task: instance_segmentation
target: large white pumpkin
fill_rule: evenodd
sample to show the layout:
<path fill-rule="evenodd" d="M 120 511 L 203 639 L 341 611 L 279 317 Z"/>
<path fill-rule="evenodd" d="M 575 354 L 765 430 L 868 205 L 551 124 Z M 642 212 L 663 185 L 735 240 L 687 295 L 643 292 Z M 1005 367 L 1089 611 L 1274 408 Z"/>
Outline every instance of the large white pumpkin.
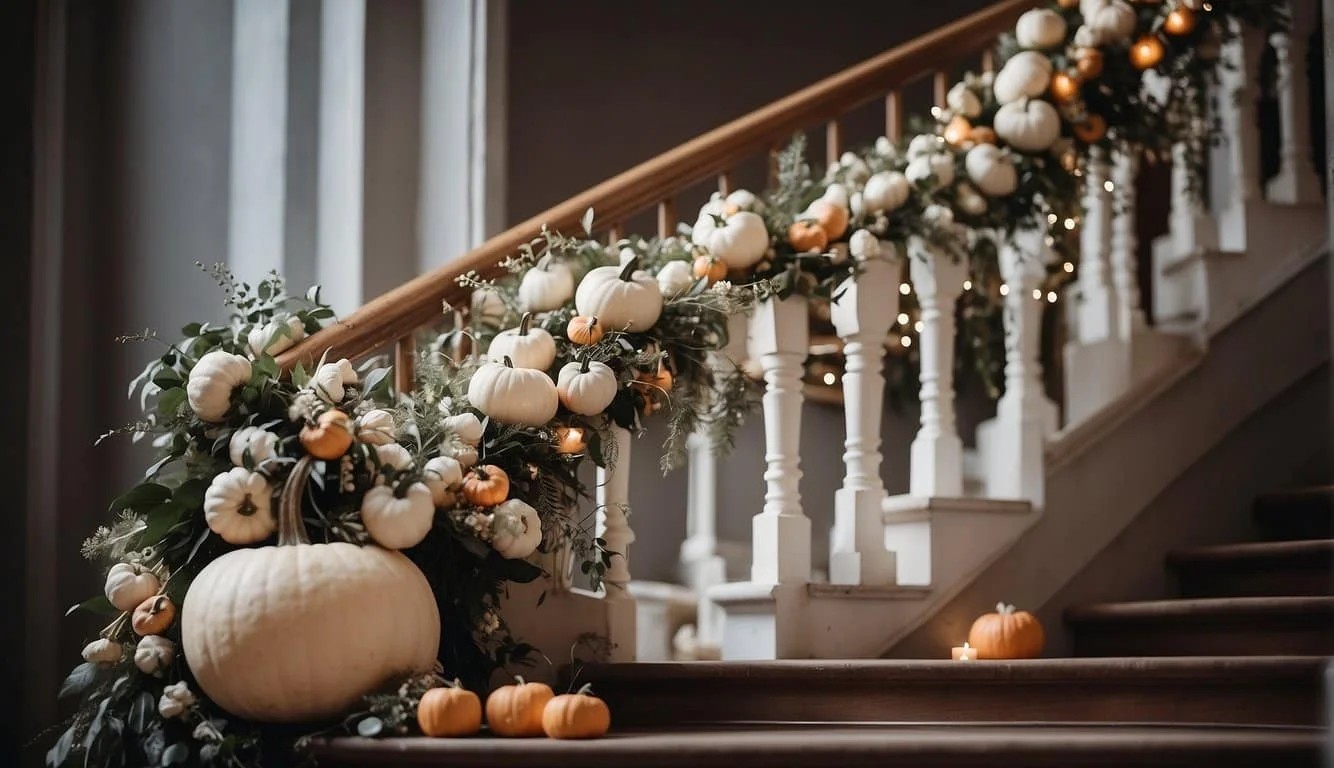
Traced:
<path fill-rule="evenodd" d="M 994 197 L 1008 195 L 1014 192 L 1018 183 L 1018 176 L 1016 168 L 1010 157 L 999 148 L 990 144 L 981 144 L 970 150 L 965 157 L 965 167 L 969 178 L 983 194 Z"/>
<path fill-rule="evenodd" d="M 585 357 L 582 361 L 573 361 L 563 366 L 558 373 L 557 388 L 560 400 L 571 412 L 590 416 L 600 414 L 612 403 L 619 389 L 618 380 L 613 370 L 603 362 L 592 361 Z"/>
<path fill-rule="evenodd" d="M 1024 13 L 1018 20 L 1015 33 L 1017 42 L 1024 48 L 1041 49 L 1049 49 L 1061 44 L 1066 40 L 1067 25 L 1063 16 L 1054 10 L 1043 8 L 1037 8 Z"/>
<path fill-rule="evenodd" d="M 415 672 L 431 671 L 439 648 L 440 620 L 432 589 L 418 568 L 402 554 L 371 546 L 359 547 L 350 543 L 309 544 L 300 517 L 300 499 L 311 464 L 308 456 L 294 468 L 283 494 L 279 546 L 235 550 L 210 563 L 194 579 L 182 605 L 181 631 L 184 653 L 196 682 L 219 707 L 236 716 L 261 722 L 303 723 L 331 720 L 363 706 L 362 696 Z"/>
<path fill-rule="evenodd" d="M 501 423 L 538 427 L 546 425 L 555 415 L 559 406 L 559 396 L 554 382 L 543 371 L 510 367 L 507 363 L 485 363 L 475 372 L 469 382 L 467 396 L 472 405 L 489 417 Z M 655 281 L 653 295 L 660 300 Z"/>
<path fill-rule="evenodd" d="M 487 357 L 490 361 L 500 363 L 508 356 L 515 367 L 545 370 L 551 367 L 555 360 L 557 352 L 555 341 L 549 332 L 541 328 L 531 328 L 531 313 L 525 312 L 517 328 L 502 331 L 492 341 L 488 349 Z"/>
<path fill-rule="evenodd" d="M 560 263 L 552 263 L 547 256 L 538 264 L 524 274 L 517 292 L 517 297 L 520 305 L 525 311 L 536 312 L 544 312 L 559 309 L 574 296 L 574 279 L 569 267 Z"/>
<path fill-rule="evenodd" d="M 731 269 L 742 269 L 752 266 L 762 260 L 769 247 L 769 235 L 763 220 L 759 215 L 748 211 L 739 211 L 729 216 L 722 217 L 703 212 L 692 229 L 691 238 L 693 243 L 706 248 L 712 256 L 724 260 Z"/>
<path fill-rule="evenodd" d="M 596 316 L 605 327 L 611 330 L 647 331 L 656 323 L 661 314 L 663 301 L 658 284 L 654 277 L 637 269 L 638 261 L 637 257 L 628 260 L 624 265 L 598 267 L 588 272 L 579 284 L 575 296 L 577 315 Z"/>
<path fill-rule="evenodd" d="M 1010 58 L 996 75 L 993 86 L 997 101 L 1002 104 L 1007 104 L 1025 97 L 1035 97 L 1044 93 L 1048 88 L 1052 73 L 1052 62 L 1046 55 L 1033 51 L 1023 51 Z"/>
<path fill-rule="evenodd" d="M 1016 149 L 1027 152 L 1040 152 L 1049 149 L 1060 137 L 1061 124 L 1059 114 L 1050 103 L 1040 100 L 1023 99 L 1002 106 L 995 115 L 994 126 L 998 138 Z"/>

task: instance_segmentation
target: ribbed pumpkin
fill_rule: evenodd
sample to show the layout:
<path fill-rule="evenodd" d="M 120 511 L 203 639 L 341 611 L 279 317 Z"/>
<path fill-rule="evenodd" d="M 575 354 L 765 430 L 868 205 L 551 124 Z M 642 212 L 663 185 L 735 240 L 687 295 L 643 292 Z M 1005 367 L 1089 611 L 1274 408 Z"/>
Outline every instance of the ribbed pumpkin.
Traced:
<path fill-rule="evenodd" d="M 360 547 L 349 543 L 311 544 L 301 519 L 300 502 L 314 460 L 306 456 L 293 468 L 282 493 L 278 546 L 235 550 L 212 562 L 193 580 L 182 607 L 182 644 L 196 682 L 217 705 L 233 715 L 261 722 L 309 722 L 331 719 L 354 709 L 365 695 L 388 681 L 433 669 L 439 646 L 440 620 L 432 590 L 423 575 L 405 555 L 373 546 Z"/>
<path fill-rule="evenodd" d="M 968 643 L 977 649 L 978 659 L 1020 659 L 1040 657 L 1045 641 L 1044 631 L 1039 621 L 1028 611 L 1016 611 L 1015 606 L 1003 603 L 997 603 L 996 612 L 982 615 L 974 623 L 969 631 Z"/>

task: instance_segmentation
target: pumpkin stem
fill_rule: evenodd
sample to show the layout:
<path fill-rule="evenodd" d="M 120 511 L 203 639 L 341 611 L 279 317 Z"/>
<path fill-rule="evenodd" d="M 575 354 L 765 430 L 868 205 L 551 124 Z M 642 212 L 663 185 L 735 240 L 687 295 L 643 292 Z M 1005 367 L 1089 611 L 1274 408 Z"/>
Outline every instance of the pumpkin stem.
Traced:
<path fill-rule="evenodd" d="M 293 468 L 284 485 L 280 501 L 279 516 L 279 537 L 278 546 L 292 546 L 310 543 L 301 514 L 301 498 L 313 466 L 314 457 L 307 455 L 301 458 Z"/>
<path fill-rule="evenodd" d="M 630 282 L 634 273 L 637 269 L 639 264 L 639 256 L 635 255 L 624 264 L 620 273 L 619 278 L 621 281 Z"/>
<path fill-rule="evenodd" d="M 505 367 L 510 368 L 514 368 L 511 357 L 506 354 L 503 358 L 503 363 Z"/>
<path fill-rule="evenodd" d="M 518 329 L 518 335 L 522 337 L 528 335 L 531 322 L 532 314 L 529 312 L 523 312 Z"/>
<path fill-rule="evenodd" d="M 588 373 L 590 370 L 591 356 L 586 354 L 580 357 L 581 366 L 580 371 L 582 373 Z"/>
<path fill-rule="evenodd" d="M 583 684 L 576 692 L 576 695 L 593 695 L 592 690 L 592 686 L 591 682 Z"/>
<path fill-rule="evenodd" d="M 1003 602 L 999 602 L 996 607 L 997 613 L 1004 615 L 1009 615 L 1015 613 L 1015 606 L 1011 604 L 1007 604 Z"/>
<path fill-rule="evenodd" d="M 709 214 L 713 221 L 716 227 L 726 227 L 726 220 L 723 216 L 716 214 Z"/>
<path fill-rule="evenodd" d="M 520 675 L 515 675 L 516 684 L 521 686 L 526 684 L 524 677 Z"/>

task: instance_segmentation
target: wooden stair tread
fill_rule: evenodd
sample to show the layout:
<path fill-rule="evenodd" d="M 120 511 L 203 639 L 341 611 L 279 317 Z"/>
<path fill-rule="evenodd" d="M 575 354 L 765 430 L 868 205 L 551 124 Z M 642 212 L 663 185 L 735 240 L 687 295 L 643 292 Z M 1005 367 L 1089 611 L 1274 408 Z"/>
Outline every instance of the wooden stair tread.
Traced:
<path fill-rule="evenodd" d="M 1065 612 L 1065 619 L 1072 623 L 1118 622 L 1155 622 L 1268 619 L 1289 618 L 1308 618 L 1322 620 L 1334 619 L 1334 597 L 1322 596 L 1299 596 L 1295 597 L 1238 597 L 1166 600 L 1097 604 L 1069 608 Z"/>
<path fill-rule="evenodd" d="M 1330 563 L 1334 558 L 1334 539 L 1314 539 L 1289 541 L 1255 542 L 1208 546 L 1170 552 L 1166 560 L 1172 567 L 1249 566 L 1253 567 L 1299 565 L 1316 567 Z"/>
<path fill-rule="evenodd" d="M 1298 729 L 1136 726 L 988 725 L 911 725 L 887 726 L 801 725 L 637 730 L 614 730 L 607 738 L 585 742 L 542 739 L 499 739 L 486 736 L 467 739 L 400 738 L 379 740 L 346 738 L 315 742 L 310 751 L 321 765 L 558 766 L 624 766 L 630 761 L 638 768 L 657 766 L 770 766 L 883 765 L 888 761 L 908 761 L 915 766 L 978 766 L 1164 765 L 1185 766 L 1317 765 L 1323 736 L 1318 730 Z"/>

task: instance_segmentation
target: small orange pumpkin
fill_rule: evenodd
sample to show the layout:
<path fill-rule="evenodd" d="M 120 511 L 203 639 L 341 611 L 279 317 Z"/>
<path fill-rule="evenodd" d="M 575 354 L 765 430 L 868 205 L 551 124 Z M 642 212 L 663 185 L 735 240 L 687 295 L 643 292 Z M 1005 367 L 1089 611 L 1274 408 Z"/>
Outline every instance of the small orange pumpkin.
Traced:
<path fill-rule="evenodd" d="M 595 344 L 602 339 L 604 332 L 596 316 L 573 316 L 567 325 L 566 334 L 572 343 L 583 346 L 587 346 Z"/>
<path fill-rule="evenodd" d="M 417 716 L 419 726 L 424 735 L 431 737 L 460 737 L 476 735 L 480 730 L 482 719 L 482 706 L 479 698 L 474 692 L 464 689 L 457 679 L 443 687 L 433 688 L 423 694 L 418 705 Z"/>
<path fill-rule="evenodd" d="M 960 115 L 955 115 L 946 126 L 943 132 L 943 136 L 946 142 L 952 146 L 960 146 L 972 139 L 972 127 L 968 119 Z"/>
<path fill-rule="evenodd" d="M 173 602 L 165 595 L 159 594 L 146 599 L 135 609 L 131 619 L 132 629 L 140 636 L 160 635 L 172 625 L 176 616 L 176 608 Z"/>
<path fill-rule="evenodd" d="M 817 222 L 809 220 L 800 220 L 791 225 L 787 233 L 787 237 L 792 246 L 801 252 L 812 251 L 822 251 L 828 245 L 829 237 L 825 229 Z"/>
<path fill-rule="evenodd" d="M 585 684 L 578 692 L 554 697 L 545 706 L 542 719 L 543 730 L 548 737 L 558 739 L 592 739 L 604 736 L 610 728 L 610 711 L 605 702 L 591 693 L 591 684 Z"/>
<path fill-rule="evenodd" d="M 300 436 L 300 442 L 309 454 L 323 460 L 334 460 L 344 455 L 352 445 L 353 439 L 352 426 L 347 413 L 334 409 L 323 413 L 318 417 L 316 425 L 303 427 Z"/>
<path fill-rule="evenodd" d="M 584 439 L 584 431 L 582 427 L 560 426 L 555 429 L 557 452 L 563 454 L 578 454 L 586 450 L 586 443 Z"/>
<path fill-rule="evenodd" d="M 977 126 L 972 129 L 970 133 L 970 140 L 977 144 L 995 144 L 997 140 L 996 132 L 990 127 L 986 126 Z"/>
<path fill-rule="evenodd" d="M 652 388 L 659 388 L 665 391 L 671 391 L 674 381 L 673 374 L 663 365 L 663 358 L 660 357 L 655 371 L 645 372 L 641 372 L 636 376 L 637 381 L 645 384 Z"/>
<path fill-rule="evenodd" d="M 809 215 L 814 216 L 825 232 L 829 240 L 836 240 L 846 232 L 849 224 L 849 212 L 847 208 L 825 199 L 814 201 L 808 208 Z"/>
<path fill-rule="evenodd" d="M 706 278 L 708 284 L 712 285 L 727 276 L 727 263 L 721 259 L 707 255 L 700 255 L 693 261 L 692 274 L 697 278 Z"/>
<path fill-rule="evenodd" d="M 479 506 L 494 506 L 503 502 L 509 497 L 510 481 L 505 471 L 493 465 L 480 465 L 473 468 L 465 478 L 462 485 L 462 494 L 469 503 Z"/>
<path fill-rule="evenodd" d="M 1050 91 L 1055 101 L 1060 104 L 1069 104 L 1079 97 L 1081 85 L 1080 81 L 1066 72 L 1057 72 L 1052 77 L 1050 85 Z"/>
<path fill-rule="evenodd" d="M 1076 64 L 1076 70 L 1081 78 L 1085 80 L 1092 80 L 1096 78 L 1102 73 L 1104 61 L 1103 53 L 1098 48 L 1082 48 L 1077 51 Z"/>
<path fill-rule="evenodd" d="M 978 659 L 1017 659 L 1036 658 L 1041 655 L 1045 640 L 1043 628 L 1035 616 L 1026 611 L 1016 611 L 1015 606 L 1002 603 L 997 603 L 996 612 L 982 615 L 973 624 L 968 635 L 968 643 L 977 649 Z"/>
<path fill-rule="evenodd" d="M 543 735 L 543 716 L 546 705 L 553 699 L 554 693 L 548 685 L 541 683 L 528 683 L 521 677 L 516 676 L 516 684 L 499 687 L 486 699 L 485 709 L 488 726 L 495 735 L 505 737 L 534 737 Z"/>
<path fill-rule="evenodd" d="M 1100 115 L 1091 112 L 1085 121 L 1074 125 L 1072 129 L 1076 137 L 1084 143 L 1091 144 L 1100 140 L 1106 135 L 1108 126 L 1106 120 Z"/>

